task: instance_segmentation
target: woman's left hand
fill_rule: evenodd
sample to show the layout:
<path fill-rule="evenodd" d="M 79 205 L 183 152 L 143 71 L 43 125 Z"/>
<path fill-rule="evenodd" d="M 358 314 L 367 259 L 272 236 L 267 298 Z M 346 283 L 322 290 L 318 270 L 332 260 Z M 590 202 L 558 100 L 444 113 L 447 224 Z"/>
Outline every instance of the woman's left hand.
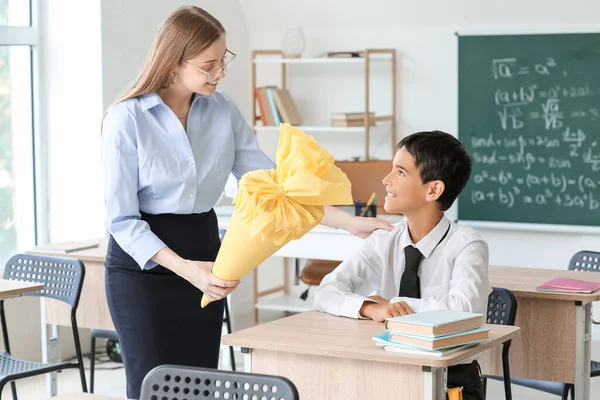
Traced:
<path fill-rule="evenodd" d="M 390 231 L 393 229 L 393 225 L 388 221 L 382 219 L 367 217 L 355 217 L 349 222 L 349 226 L 347 227 L 347 231 L 352 234 L 363 239 L 369 237 L 374 230 L 382 229 Z"/>

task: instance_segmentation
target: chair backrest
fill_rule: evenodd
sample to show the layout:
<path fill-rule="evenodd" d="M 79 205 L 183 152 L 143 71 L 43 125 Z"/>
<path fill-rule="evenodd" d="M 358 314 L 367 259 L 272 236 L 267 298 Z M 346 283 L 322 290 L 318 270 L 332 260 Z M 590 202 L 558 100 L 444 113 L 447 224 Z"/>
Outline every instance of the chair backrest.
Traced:
<path fill-rule="evenodd" d="M 18 254 L 11 257 L 6 264 L 3 278 L 9 280 L 19 280 L 44 284 L 44 290 L 27 294 L 27 296 L 33 296 L 50 298 L 62 301 L 76 308 L 78 304 L 80 296 L 85 273 L 85 269 L 83 264 L 80 260 L 69 258 L 22 254 Z"/>
<path fill-rule="evenodd" d="M 493 288 L 488 300 L 486 323 L 490 324 L 507 325 L 511 326 L 514 325 L 517 311 L 517 301 L 515 296 L 510 290 L 502 288 Z"/>
<path fill-rule="evenodd" d="M 274 376 L 191 367 L 186 367 L 170 365 L 162 365 L 153 369 L 145 377 L 142 384 L 140 400 L 160 400 L 164 398 L 171 400 L 229 399 L 246 400 L 262 399 L 291 400 L 299 399 L 297 390 L 294 384 L 286 378 Z"/>
<path fill-rule="evenodd" d="M 581 271 L 596 272 L 600 272 L 600 252 L 588 251 L 583 250 L 576 253 L 570 260 L 568 269 L 571 270 Z"/>

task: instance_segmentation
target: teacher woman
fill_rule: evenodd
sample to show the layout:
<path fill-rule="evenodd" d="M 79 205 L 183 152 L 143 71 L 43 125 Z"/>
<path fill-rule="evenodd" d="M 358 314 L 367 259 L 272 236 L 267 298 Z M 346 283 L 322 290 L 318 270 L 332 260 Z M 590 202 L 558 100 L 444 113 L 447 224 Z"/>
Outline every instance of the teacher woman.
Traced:
<path fill-rule="evenodd" d="M 168 364 L 217 368 L 225 297 L 237 287 L 239 281 L 223 281 L 212 275 L 211 270 L 220 246 L 217 218 L 213 209 L 231 172 L 238 179 L 248 171 L 275 168 L 274 164 L 259 148 L 254 134 L 229 96 L 217 91 L 217 86 L 235 57 L 226 45 L 225 31 L 220 22 L 201 8 L 188 6 L 177 9 L 162 23 L 139 76 L 120 98 L 109 108 L 103 120 L 102 147 L 106 209 L 105 220 L 110 237 L 106 261 L 106 293 L 111 316 L 119 336 L 126 374 L 128 398 L 139 399 L 142 379 L 155 365 Z M 360 237 L 366 237 L 375 229 L 391 229 L 391 225 L 382 220 L 358 218 L 328 206 L 322 224 L 347 230 Z M 205 309 L 199 307 L 203 292 L 213 301 Z"/>

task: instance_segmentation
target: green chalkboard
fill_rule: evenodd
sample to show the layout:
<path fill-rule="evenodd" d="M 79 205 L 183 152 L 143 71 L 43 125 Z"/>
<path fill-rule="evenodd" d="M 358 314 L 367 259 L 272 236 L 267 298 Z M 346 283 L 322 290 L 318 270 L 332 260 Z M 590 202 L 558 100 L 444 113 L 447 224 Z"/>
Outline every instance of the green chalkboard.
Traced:
<path fill-rule="evenodd" d="M 458 216 L 460 220 L 529 223 L 587 226 L 600 226 L 600 34 L 538 34 L 532 35 L 465 36 L 458 37 L 459 71 L 459 138 L 466 146 L 473 160 L 473 170 L 470 181 L 459 199 Z"/>

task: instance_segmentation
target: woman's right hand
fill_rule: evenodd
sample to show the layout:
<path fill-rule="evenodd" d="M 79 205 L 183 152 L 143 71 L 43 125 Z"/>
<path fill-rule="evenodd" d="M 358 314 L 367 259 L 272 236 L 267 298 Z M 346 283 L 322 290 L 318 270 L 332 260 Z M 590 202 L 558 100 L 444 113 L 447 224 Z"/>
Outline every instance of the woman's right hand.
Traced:
<path fill-rule="evenodd" d="M 228 281 L 220 279 L 213 275 L 211 271 L 214 264 L 213 262 L 204 262 L 187 260 L 185 268 L 186 272 L 184 278 L 187 280 L 199 289 L 208 297 L 211 302 L 220 300 L 228 295 L 239 285 L 240 281 Z"/>

